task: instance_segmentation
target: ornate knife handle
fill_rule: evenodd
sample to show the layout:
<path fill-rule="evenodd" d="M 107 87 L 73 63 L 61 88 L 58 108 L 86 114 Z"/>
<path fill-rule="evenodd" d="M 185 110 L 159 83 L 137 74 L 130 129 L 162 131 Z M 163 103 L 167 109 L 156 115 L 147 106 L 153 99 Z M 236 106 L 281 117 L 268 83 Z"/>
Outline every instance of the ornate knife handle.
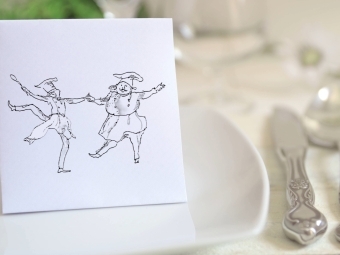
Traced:
<path fill-rule="evenodd" d="M 297 149 L 282 149 L 280 153 L 287 169 L 287 185 L 286 190 L 287 194 L 287 198 L 290 208 L 285 215 L 283 222 L 283 229 L 288 238 L 292 239 L 301 244 L 306 245 L 314 242 L 320 238 L 327 230 L 327 221 L 324 215 L 314 207 L 315 198 L 313 189 L 309 181 L 305 168 L 304 162 L 305 160 L 306 150 L 302 148 Z"/>

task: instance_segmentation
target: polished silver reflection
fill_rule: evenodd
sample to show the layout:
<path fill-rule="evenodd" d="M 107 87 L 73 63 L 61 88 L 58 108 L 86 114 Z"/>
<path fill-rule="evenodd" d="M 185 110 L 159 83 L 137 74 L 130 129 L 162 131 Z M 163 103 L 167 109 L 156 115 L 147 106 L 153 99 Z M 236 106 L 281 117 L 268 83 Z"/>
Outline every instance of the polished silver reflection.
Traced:
<path fill-rule="evenodd" d="M 273 135 L 277 151 L 280 158 L 285 164 L 287 171 L 287 181 L 286 190 L 288 203 L 290 207 L 285 216 L 283 222 L 283 229 L 285 233 L 290 239 L 294 240 L 303 245 L 311 244 L 317 240 L 326 232 L 328 224 L 324 215 L 314 207 L 315 198 L 313 189 L 307 175 L 304 163 L 308 142 L 299 118 L 289 110 L 284 108 L 276 108 L 274 114 L 272 124 Z"/>
<path fill-rule="evenodd" d="M 334 83 L 320 89 L 312 102 L 309 106 L 305 114 L 304 121 L 305 127 L 310 141 L 317 145 L 330 148 L 336 148 L 340 149 L 340 83 Z M 335 235 L 336 239 L 340 242 L 340 224 L 335 231 Z M 340 191 L 339 193 L 339 201 L 340 199 Z"/>

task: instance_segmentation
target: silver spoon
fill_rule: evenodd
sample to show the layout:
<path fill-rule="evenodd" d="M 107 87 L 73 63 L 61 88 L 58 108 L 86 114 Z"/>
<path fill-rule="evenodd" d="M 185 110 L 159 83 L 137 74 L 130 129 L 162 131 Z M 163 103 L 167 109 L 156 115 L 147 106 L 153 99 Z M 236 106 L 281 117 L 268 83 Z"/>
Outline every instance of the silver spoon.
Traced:
<path fill-rule="evenodd" d="M 311 142 L 317 145 L 324 147 L 336 149 L 337 148 L 340 152 L 340 83 L 333 83 L 320 89 L 315 97 L 307 109 L 305 113 L 304 120 L 304 124 L 309 138 Z M 336 228 L 335 235 L 336 239 L 340 242 L 340 225 Z M 339 203 L 340 201 L 340 191 L 339 193 Z"/>

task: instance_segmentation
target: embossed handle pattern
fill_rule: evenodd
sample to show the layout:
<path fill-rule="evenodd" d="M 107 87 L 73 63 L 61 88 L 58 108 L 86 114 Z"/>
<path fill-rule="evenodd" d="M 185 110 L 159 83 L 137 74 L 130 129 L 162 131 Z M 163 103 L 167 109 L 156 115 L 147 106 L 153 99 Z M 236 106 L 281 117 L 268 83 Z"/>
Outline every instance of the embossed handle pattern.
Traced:
<path fill-rule="evenodd" d="M 324 215 L 314 207 L 315 198 L 313 189 L 309 181 L 304 164 L 306 150 L 302 148 L 298 149 L 283 149 L 281 152 L 285 162 L 287 170 L 287 185 L 286 189 L 287 193 L 287 198 L 290 208 L 285 215 L 283 222 L 283 228 L 287 237 L 305 245 L 312 243 L 319 239 L 327 230 L 327 221 Z"/>
<path fill-rule="evenodd" d="M 338 225 L 335 231 L 335 237 L 339 243 L 340 241 L 340 225 Z M 340 140 L 337 141 L 337 145 L 339 156 L 340 154 Z M 339 204 L 340 202 L 340 183 L 339 181 L 339 187 L 338 194 Z"/>

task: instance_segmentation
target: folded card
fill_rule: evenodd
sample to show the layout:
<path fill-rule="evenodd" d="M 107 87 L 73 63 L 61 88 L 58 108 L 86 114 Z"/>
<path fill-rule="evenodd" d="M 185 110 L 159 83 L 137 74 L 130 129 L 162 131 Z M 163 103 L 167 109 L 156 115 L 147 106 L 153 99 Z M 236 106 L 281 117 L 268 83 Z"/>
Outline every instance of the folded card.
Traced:
<path fill-rule="evenodd" d="M 0 85 L 0 160 L 3 213 L 10 213 L 136 205 L 186 202 L 186 195 L 182 154 L 172 31 L 172 21 L 168 19 L 114 19 L 110 20 L 78 20 L 0 21 Z"/>

